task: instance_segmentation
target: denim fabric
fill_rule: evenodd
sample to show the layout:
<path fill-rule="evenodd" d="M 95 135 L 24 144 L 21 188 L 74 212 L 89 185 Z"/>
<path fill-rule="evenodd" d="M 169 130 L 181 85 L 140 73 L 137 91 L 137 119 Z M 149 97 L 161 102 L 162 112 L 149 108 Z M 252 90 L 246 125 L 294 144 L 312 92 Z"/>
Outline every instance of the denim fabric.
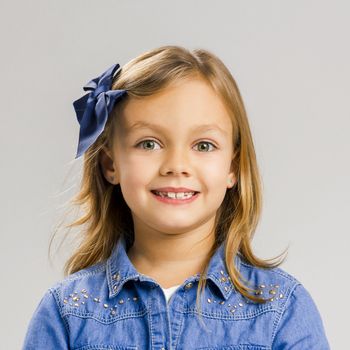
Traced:
<path fill-rule="evenodd" d="M 176 290 L 167 304 L 164 293 L 156 281 L 138 272 L 127 256 L 125 241 L 121 239 L 115 246 L 111 255 L 107 261 L 79 271 L 58 282 L 46 291 L 36 309 L 29 323 L 23 346 L 24 350 L 72 349 L 76 350 L 129 349 L 152 349 L 157 350 L 194 349 L 211 350 L 220 349 L 261 350 L 274 349 L 325 350 L 330 349 L 319 312 L 310 294 L 298 280 L 280 268 L 269 270 L 260 269 L 250 265 L 239 255 L 235 256 L 234 263 L 251 287 L 258 287 L 262 296 L 272 298 L 265 304 L 254 303 L 241 296 L 230 283 L 224 261 L 224 245 L 220 246 L 210 261 L 205 292 L 201 299 L 203 319 L 199 319 L 195 301 L 199 274 L 189 277 Z"/>

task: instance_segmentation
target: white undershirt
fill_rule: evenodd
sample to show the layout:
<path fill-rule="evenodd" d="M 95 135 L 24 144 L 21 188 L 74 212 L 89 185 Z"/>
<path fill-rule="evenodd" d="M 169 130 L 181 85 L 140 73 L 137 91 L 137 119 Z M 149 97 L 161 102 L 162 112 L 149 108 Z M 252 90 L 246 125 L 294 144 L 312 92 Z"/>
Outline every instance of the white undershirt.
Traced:
<path fill-rule="evenodd" d="M 164 292 L 166 299 L 167 303 L 168 302 L 170 298 L 175 291 L 180 285 L 181 284 L 177 285 L 176 285 L 169 288 L 162 288 L 162 289 Z"/>

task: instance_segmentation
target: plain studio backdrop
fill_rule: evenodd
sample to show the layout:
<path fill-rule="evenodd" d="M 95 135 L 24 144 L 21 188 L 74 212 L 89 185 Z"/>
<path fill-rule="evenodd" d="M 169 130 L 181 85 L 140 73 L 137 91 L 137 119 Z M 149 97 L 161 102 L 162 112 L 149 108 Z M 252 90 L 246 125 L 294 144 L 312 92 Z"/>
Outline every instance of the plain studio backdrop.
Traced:
<path fill-rule="evenodd" d="M 82 86 L 115 63 L 123 64 L 145 51 L 163 45 L 181 45 L 190 49 L 205 48 L 219 56 L 230 70 L 237 82 L 247 109 L 263 181 L 264 201 L 263 213 L 253 241 L 256 254 L 264 259 L 274 257 L 289 245 L 288 257 L 281 267 L 299 279 L 310 292 L 320 311 L 332 349 L 344 349 L 349 343 L 349 305 L 346 293 L 350 290 L 349 275 L 349 179 L 350 123 L 349 90 L 350 79 L 349 18 L 350 7 L 347 1 L 269 1 L 130 1 L 57 1 L 1 1 L 0 9 L 1 43 L 1 222 L 1 308 L 1 349 L 20 349 L 31 316 L 46 290 L 63 276 L 62 268 L 74 245 L 74 239 L 57 252 L 62 233 L 54 240 L 52 264 L 47 257 L 49 240 L 64 211 L 64 205 L 77 190 L 81 172 L 81 159 L 75 160 L 79 128 L 71 102 L 84 94 Z"/>

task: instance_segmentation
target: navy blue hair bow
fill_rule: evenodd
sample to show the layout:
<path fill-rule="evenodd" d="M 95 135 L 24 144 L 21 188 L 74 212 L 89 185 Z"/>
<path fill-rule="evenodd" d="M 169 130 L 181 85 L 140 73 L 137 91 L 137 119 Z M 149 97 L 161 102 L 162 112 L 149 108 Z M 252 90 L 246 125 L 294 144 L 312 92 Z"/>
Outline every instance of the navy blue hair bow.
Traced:
<path fill-rule="evenodd" d="M 80 127 L 78 147 L 76 158 L 80 157 L 96 140 L 103 131 L 109 115 L 113 108 L 116 102 L 122 98 L 126 94 L 126 90 L 110 90 L 114 74 L 120 66 L 119 64 L 115 64 L 97 78 L 94 79 L 89 82 L 83 87 L 84 91 L 90 91 L 90 92 L 72 103 L 74 107 Z"/>

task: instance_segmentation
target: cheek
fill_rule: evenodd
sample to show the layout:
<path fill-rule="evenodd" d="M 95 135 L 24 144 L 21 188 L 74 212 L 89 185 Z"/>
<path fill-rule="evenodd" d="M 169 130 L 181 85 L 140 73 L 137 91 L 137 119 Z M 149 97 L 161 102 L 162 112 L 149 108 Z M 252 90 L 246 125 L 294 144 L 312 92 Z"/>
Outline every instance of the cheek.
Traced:
<path fill-rule="evenodd" d="M 227 179 L 227 175 L 228 171 L 226 169 L 227 166 L 225 162 L 217 162 L 213 163 L 209 162 L 203 162 L 200 173 L 203 180 L 206 183 L 212 188 L 225 186 Z"/>
<path fill-rule="evenodd" d="M 155 170 L 155 167 L 150 165 L 151 164 L 148 160 L 143 157 L 131 156 L 127 157 L 124 157 L 121 162 L 122 165 L 119 170 L 120 174 L 121 183 L 126 186 L 140 187 L 142 185 L 144 186 L 154 174 Z"/>
<path fill-rule="evenodd" d="M 202 181 L 206 188 L 207 194 L 209 194 L 209 197 L 203 198 L 209 202 L 207 202 L 208 206 L 213 206 L 217 208 L 220 206 L 223 201 L 226 194 L 227 188 L 227 183 L 228 175 L 227 164 L 224 162 L 220 162 L 215 164 L 206 164 L 203 168 L 202 177 Z"/>
<path fill-rule="evenodd" d="M 142 162 L 136 162 L 130 159 L 124 160 L 123 165 L 120 170 L 120 183 L 121 189 L 124 199 L 129 207 L 133 212 L 137 212 L 137 208 L 139 204 L 147 201 L 147 195 L 144 190 L 148 183 L 149 175 L 145 166 Z"/>

